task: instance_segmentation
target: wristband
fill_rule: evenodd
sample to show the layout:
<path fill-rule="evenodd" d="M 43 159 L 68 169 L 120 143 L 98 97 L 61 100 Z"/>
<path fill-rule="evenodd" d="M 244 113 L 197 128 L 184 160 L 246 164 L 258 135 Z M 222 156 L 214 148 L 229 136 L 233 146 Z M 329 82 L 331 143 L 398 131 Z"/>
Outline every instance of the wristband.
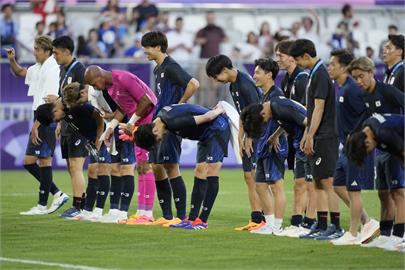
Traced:
<path fill-rule="evenodd" d="M 106 128 L 109 129 L 107 128 L 112 128 L 113 130 L 119 125 L 119 121 L 118 120 L 114 118 L 113 120 L 112 120 L 108 123 Z"/>
<path fill-rule="evenodd" d="M 132 124 L 130 125 L 134 125 L 136 121 L 137 122 L 140 118 L 140 117 L 134 113 L 127 123 Z"/>

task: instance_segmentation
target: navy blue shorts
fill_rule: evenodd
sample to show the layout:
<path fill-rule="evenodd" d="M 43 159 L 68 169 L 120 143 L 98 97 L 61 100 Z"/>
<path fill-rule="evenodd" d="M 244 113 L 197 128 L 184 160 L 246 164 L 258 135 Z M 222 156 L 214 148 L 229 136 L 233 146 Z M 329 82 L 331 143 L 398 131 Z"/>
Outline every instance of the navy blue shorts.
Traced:
<path fill-rule="evenodd" d="M 284 179 L 285 165 L 284 165 L 286 157 L 283 155 L 275 154 L 271 154 L 270 156 L 265 158 L 259 157 L 257 161 L 256 174 L 255 179 L 257 183 L 268 183 L 270 184 L 276 181 Z"/>
<path fill-rule="evenodd" d="M 300 150 L 295 150 L 295 154 L 294 171 L 294 178 L 296 179 L 300 179 L 304 178 L 306 182 L 311 182 L 312 180 L 312 176 L 310 167 L 308 159 L 304 153 Z"/>
<path fill-rule="evenodd" d="M 376 159 L 376 186 L 378 190 L 396 189 L 405 187 L 404 182 L 404 170 L 400 160 L 387 152 L 382 152 L 384 151 L 377 150 Z"/>
<path fill-rule="evenodd" d="M 359 167 L 350 161 L 347 157 L 345 153 L 341 150 L 336 166 L 333 182 L 333 186 L 346 186 L 347 190 L 349 191 L 374 190 L 374 154 L 368 155 L 362 167 Z"/>
<path fill-rule="evenodd" d="M 149 163 L 161 164 L 166 163 L 170 164 L 171 163 L 175 164 L 179 163 L 181 151 L 181 143 L 182 139 L 178 136 L 173 133 L 168 131 L 162 138 L 162 140 L 156 145 L 153 148 L 149 153 Z"/>
<path fill-rule="evenodd" d="M 254 140 L 253 143 L 253 153 L 251 153 L 251 157 L 250 158 L 245 154 L 247 153 L 243 152 L 242 161 L 243 172 L 250 172 L 256 168 L 257 156 L 257 140 Z"/>
<path fill-rule="evenodd" d="M 111 162 L 111 156 L 107 149 L 107 148 L 104 143 L 103 143 L 98 152 L 98 160 L 95 160 L 93 156 L 91 155 L 89 155 L 89 164 L 99 163 L 104 164 L 110 164 Z"/>
<path fill-rule="evenodd" d="M 230 130 L 229 128 L 219 133 L 215 136 L 203 142 L 198 142 L 197 157 L 197 163 L 211 163 L 222 162 L 224 157 L 227 157 L 227 148 L 229 143 L 230 137 Z"/>
<path fill-rule="evenodd" d="M 40 138 L 42 142 L 41 141 L 39 145 L 35 145 L 32 143 L 31 136 L 31 132 L 30 132 L 26 149 L 25 155 L 31 156 L 35 156 L 39 158 L 45 158 L 52 157 L 53 155 L 56 143 L 56 139 L 55 134 L 56 125 L 57 124 L 53 123 L 49 126 L 40 125 L 38 129 L 39 137 Z"/>
<path fill-rule="evenodd" d="M 111 155 L 111 163 L 119 163 L 123 165 L 128 165 L 133 164 L 137 161 L 135 160 L 134 143 L 132 142 L 125 141 L 119 140 L 117 136 L 116 145 L 116 149 L 118 153 L 117 155 Z"/>
<path fill-rule="evenodd" d="M 81 139 L 77 134 L 73 133 L 71 134 L 66 135 L 68 136 L 62 136 L 61 139 L 61 144 L 62 158 L 64 159 L 81 157 L 86 158 L 89 154 L 89 153 L 85 146 L 86 142 Z"/>

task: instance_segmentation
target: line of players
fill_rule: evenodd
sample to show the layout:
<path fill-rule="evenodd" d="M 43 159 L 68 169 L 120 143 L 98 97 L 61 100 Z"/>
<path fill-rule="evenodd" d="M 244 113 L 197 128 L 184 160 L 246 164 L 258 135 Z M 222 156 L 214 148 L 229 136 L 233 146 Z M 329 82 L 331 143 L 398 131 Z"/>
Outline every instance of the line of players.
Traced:
<path fill-rule="evenodd" d="M 258 59 L 255 64 L 254 81 L 245 73 L 235 69 L 228 57 L 222 55 L 211 58 L 207 64 L 207 74 L 219 82 L 230 83 L 230 89 L 236 108 L 241 115 L 241 123 L 238 136 L 242 155 L 245 180 L 248 187 L 249 200 L 252 212 L 249 224 L 236 230 L 249 230 L 254 233 L 282 235 L 322 240 L 335 239 L 334 244 L 358 244 L 371 238 L 380 226 L 381 236 L 369 244 L 390 248 L 389 243 L 401 243 L 404 229 L 403 208 L 403 177 L 396 177 L 392 173 L 402 173 L 402 166 L 391 156 L 381 160 L 377 169 L 379 181 L 389 183 L 377 185 L 382 206 L 381 224 L 368 217 L 361 204 L 360 190 L 370 188 L 372 155 L 367 159 L 368 165 L 361 169 L 356 168 L 347 158 L 344 151 L 341 152 L 335 174 L 338 144 L 335 129 L 335 93 L 330 77 L 339 84 L 336 109 L 340 143 L 345 144 L 347 135 L 360 126 L 365 117 L 371 113 L 400 113 L 403 108 L 403 93 L 373 80 L 374 65 L 369 59 L 361 58 L 352 62 L 353 56 L 346 51 L 332 52 L 328 71 L 317 57 L 314 44 L 306 39 L 293 42 L 285 41 L 277 45 L 277 62 L 270 59 Z M 139 191 L 145 184 L 138 183 L 138 212 L 127 220 L 127 205 L 118 213 L 108 213 L 110 222 L 120 222 L 130 224 L 156 224 L 174 227 L 204 229 L 208 227 L 207 220 L 218 191 L 218 174 L 222 160 L 226 153 L 223 144 L 229 140 L 227 122 L 213 117 L 223 112 L 221 105 L 211 111 L 194 105 L 171 105 L 185 103 L 198 88 L 198 82 L 190 76 L 172 59 L 166 54 L 167 40 L 162 33 L 152 32 L 145 35 L 142 40 L 146 55 L 157 63 L 155 71 L 157 102 L 149 88 L 143 84 L 143 94 L 136 93 L 140 82 L 136 76 L 117 71 L 109 72 L 93 66 L 86 70 L 86 82 L 96 89 L 77 84 L 66 88 L 67 92 L 61 94 L 72 105 L 90 100 L 91 91 L 97 99 L 101 94 L 94 89 L 109 90 L 101 92 L 103 97 L 111 96 L 118 106 L 109 113 L 102 108 L 103 119 L 109 120 L 105 133 L 95 132 L 87 137 L 96 143 L 105 137 L 100 153 L 108 153 L 102 148 L 114 148 L 111 134 L 126 113 L 130 118 L 126 124 L 121 126 L 126 133 L 122 138 L 132 140 L 134 124 L 138 126 L 143 120 L 150 123 L 152 110 L 154 123 L 135 130 L 135 140 L 138 145 L 150 150 L 149 159 L 156 182 L 156 190 L 163 214 L 162 218 L 154 220 L 150 208 L 144 209 L 145 202 L 141 199 L 154 197 L 154 193 Z M 200 141 L 189 217 L 186 219 L 186 190 L 179 170 L 180 136 Z M 87 188 L 86 211 L 80 212 L 83 197 L 76 192 L 73 206 L 64 216 L 85 219 L 101 219 L 102 206 L 91 212 L 96 197 L 106 196 L 108 189 L 99 177 L 109 175 L 98 164 L 99 190 L 93 177 Z M 281 226 L 285 205 L 285 197 L 283 188 L 284 162 L 288 154 L 288 144 L 295 152 L 295 165 L 294 208 L 290 227 L 283 230 Z M 403 35 L 391 37 L 384 50 L 389 68 L 385 82 L 403 87 Z M 338 197 L 351 207 L 351 219 L 350 230 L 343 235 L 339 219 Z M 45 111 L 53 110 L 49 121 L 76 117 L 62 111 L 69 103 L 60 101 L 43 107 Z M 61 47 L 70 53 L 71 61 L 62 62 L 61 89 L 73 80 L 73 76 L 66 79 L 75 61 L 71 56 L 73 50 Z M 89 119 L 84 119 L 82 110 L 77 113 L 79 122 L 83 122 L 82 133 L 90 121 L 96 122 L 95 109 L 89 107 Z M 278 72 L 279 66 L 287 71 L 282 84 L 283 91 L 273 84 Z M 122 193 L 130 199 L 134 190 L 132 181 Z M 152 172 L 147 162 L 137 168 L 140 174 Z M 171 209 L 172 192 L 178 215 L 173 217 Z M 332 224 L 327 227 L 327 213 L 329 209 Z M 58 50 L 55 40 L 53 50 L 56 61 Z M 389 97 L 377 95 L 378 92 L 391 93 Z M 262 132 L 258 132 L 263 121 L 267 123 Z M 357 232 L 360 222 L 364 225 L 360 234 Z M 349 75 L 349 70 L 356 79 L 358 87 Z M 312 70 L 309 74 L 298 67 Z M 100 155 L 98 162 L 103 164 L 100 159 L 109 159 Z M 71 106 L 70 112 L 75 111 L 77 106 Z M 256 102 L 263 105 L 247 106 Z M 201 215 L 197 216 L 203 203 Z M 117 139 L 116 144 L 125 143 Z M 288 140 L 282 133 L 288 133 Z M 307 110 L 299 102 L 307 105 Z M 61 117 L 56 116 L 59 109 Z M 77 142 L 75 138 L 67 141 Z M 47 96 L 48 101 L 54 97 Z M 393 228 L 393 236 L 389 237 Z"/>

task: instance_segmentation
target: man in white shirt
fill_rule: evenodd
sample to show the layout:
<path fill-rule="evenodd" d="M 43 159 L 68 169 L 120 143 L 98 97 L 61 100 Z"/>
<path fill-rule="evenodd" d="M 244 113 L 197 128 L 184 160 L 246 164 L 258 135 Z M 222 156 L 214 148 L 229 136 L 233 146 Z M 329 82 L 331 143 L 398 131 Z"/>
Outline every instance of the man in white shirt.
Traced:
<path fill-rule="evenodd" d="M 193 47 L 193 36 L 187 32 L 183 31 L 183 17 L 177 17 L 175 24 L 175 30 L 169 31 L 166 35 L 168 42 L 168 46 L 167 53 L 178 62 L 184 67 L 182 68 L 188 69 L 188 67 L 185 67 L 186 65 L 191 66 L 187 63 L 191 58 Z"/>
<path fill-rule="evenodd" d="M 48 127 L 41 125 L 36 119 L 35 114 L 37 107 L 44 103 L 44 99 L 48 96 L 57 96 L 59 87 L 59 67 L 52 55 L 52 40 L 47 36 L 40 36 L 35 39 L 34 48 L 34 55 L 37 63 L 27 68 L 21 66 L 16 62 L 14 49 L 7 49 L 7 54 L 11 69 L 16 76 L 21 77 L 25 77 L 25 82 L 29 87 L 27 96 L 33 96 L 34 122 L 28 142 L 24 160 L 24 167 L 40 182 L 39 199 L 38 204 L 28 211 L 20 212 L 21 215 L 39 215 L 52 213 L 59 209 L 68 199 L 68 196 L 60 191 L 53 182 L 52 177 L 52 159 L 56 143 L 55 132 L 56 124 L 54 123 Z M 54 195 L 54 199 L 50 208 L 47 208 L 48 196 L 50 192 Z"/>

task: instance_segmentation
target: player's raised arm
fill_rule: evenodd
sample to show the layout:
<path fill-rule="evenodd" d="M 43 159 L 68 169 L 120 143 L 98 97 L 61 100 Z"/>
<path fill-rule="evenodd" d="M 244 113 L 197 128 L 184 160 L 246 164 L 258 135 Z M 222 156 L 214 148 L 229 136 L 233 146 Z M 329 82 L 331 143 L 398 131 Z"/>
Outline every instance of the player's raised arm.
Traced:
<path fill-rule="evenodd" d="M 13 48 L 9 48 L 5 49 L 7 51 L 7 55 L 10 65 L 12 71 L 16 76 L 21 77 L 25 77 L 27 73 L 27 68 L 21 67 L 17 62 L 15 58 L 15 52 Z"/>

